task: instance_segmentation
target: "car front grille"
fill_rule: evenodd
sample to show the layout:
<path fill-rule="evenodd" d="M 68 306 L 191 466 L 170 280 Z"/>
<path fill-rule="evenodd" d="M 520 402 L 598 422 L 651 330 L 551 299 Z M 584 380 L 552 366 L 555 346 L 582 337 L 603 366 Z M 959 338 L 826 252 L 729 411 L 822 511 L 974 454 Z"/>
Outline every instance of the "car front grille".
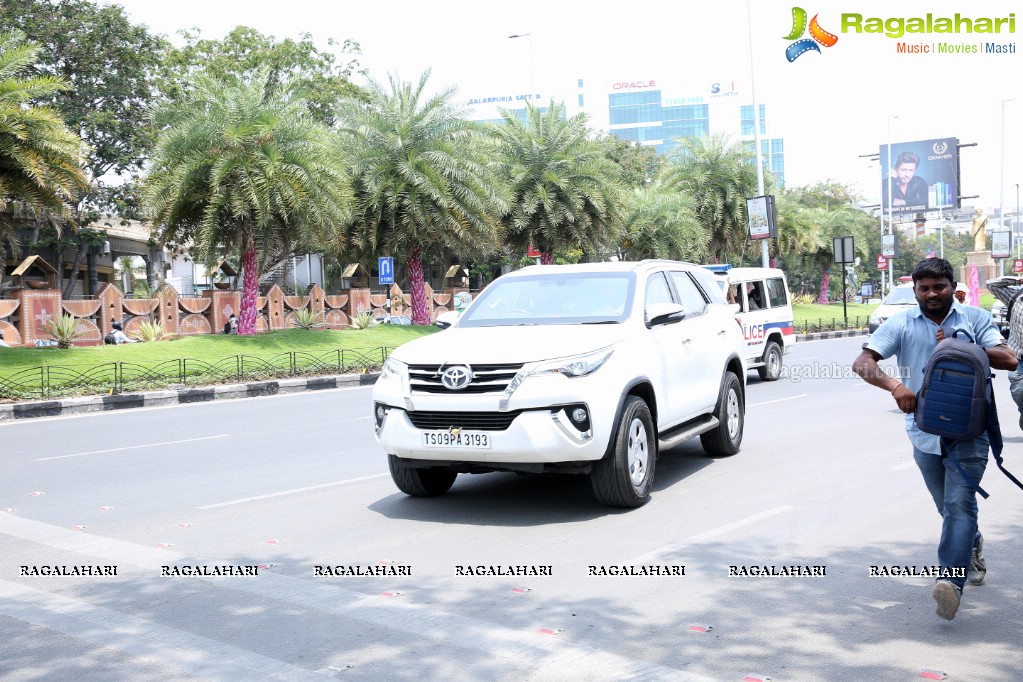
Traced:
<path fill-rule="evenodd" d="M 506 430 L 521 411 L 503 412 L 453 412 L 431 411 L 411 411 L 407 413 L 414 426 L 420 429 L 431 430 L 457 428 L 487 431 L 501 431 Z"/>
<path fill-rule="evenodd" d="M 448 367 L 461 363 L 451 362 L 444 365 L 409 365 L 410 388 L 413 393 L 443 393 L 473 394 L 502 393 L 523 364 L 484 364 L 470 365 L 474 377 L 469 385 L 457 391 L 452 391 L 441 384 L 441 372 Z"/>

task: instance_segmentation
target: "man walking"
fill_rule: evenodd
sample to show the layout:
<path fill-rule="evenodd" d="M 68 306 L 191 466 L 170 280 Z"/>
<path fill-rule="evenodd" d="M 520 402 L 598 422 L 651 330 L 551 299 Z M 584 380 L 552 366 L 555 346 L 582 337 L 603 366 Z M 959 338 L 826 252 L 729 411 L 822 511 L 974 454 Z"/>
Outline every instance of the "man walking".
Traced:
<path fill-rule="evenodd" d="M 1017 360 L 994 325 L 988 312 L 977 307 L 963 305 L 954 300 L 955 283 L 952 267 L 946 259 L 930 258 L 918 262 L 912 275 L 918 306 L 898 313 L 889 318 L 876 330 L 853 363 L 853 370 L 870 384 L 889 391 L 901 411 L 906 414 L 905 427 L 913 448 L 914 457 L 943 522 L 938 548 L 938 560 L 943 570 L 932 591 L 939 617 L 952 620 L 958 610 L 967 576 L 971 585 L 982 585 L 986 576 L 986 563 L 983 556 L 983 538 L 978 528 L 976 492 L 958 471 L 953 456 L 972 479 L 979 483 L 987 465 L 989 442 L 986 432 L 973 440 L 953 442 L 950 453 L 943 454 L 939 437 L 919 430 L 913 416 L 923 377 L 923 368 L 939 341 L 957 331 L 963 331 L 986 351 L 992 369 L 1016 370 Z M 897 357 L 903 383 L 883 371 L 877 363 L 893 355 Z"/>

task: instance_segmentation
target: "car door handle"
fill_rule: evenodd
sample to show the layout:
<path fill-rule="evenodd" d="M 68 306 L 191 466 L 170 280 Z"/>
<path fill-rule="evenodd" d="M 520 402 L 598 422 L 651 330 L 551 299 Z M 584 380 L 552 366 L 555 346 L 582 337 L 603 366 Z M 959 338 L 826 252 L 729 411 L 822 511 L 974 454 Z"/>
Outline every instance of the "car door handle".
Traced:
<path fill-rule="evenodd" d="M 692 340 L 691 338 L 687 338 L 683 340 L 680 342 L 683 344 L 688 344 L 692 342 Z"/>
<path fill-rule="evenodd" d="M 724 330 L 719 330 L 717 333 L 717 335 L 722 336 L 726 334 L 727 332 L 727 330 L 722 329 Z"/>

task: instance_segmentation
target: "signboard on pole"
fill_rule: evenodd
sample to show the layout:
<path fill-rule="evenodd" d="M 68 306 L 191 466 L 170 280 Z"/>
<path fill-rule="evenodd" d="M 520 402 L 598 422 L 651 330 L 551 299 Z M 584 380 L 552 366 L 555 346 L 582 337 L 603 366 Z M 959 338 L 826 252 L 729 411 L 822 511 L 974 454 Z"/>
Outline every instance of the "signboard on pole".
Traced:
<path fill-rule="evenodd" d="M 893 233 L 891 234 L 882 235 L 882 250 L 881 255 L 888 259 L 893 259 L 898 256 L 897 249 L 897 235 Z"/>
<path fill-rule="evenodd" d="M 777 237 L 777 229 L 775 217 L 774 195 L 765 195 L 746 199 L 749 236 L 750 240 L 759 240 Z"/>
<path fill-rule="evenodd" d="M 1013 266 L 1013 272 L 1018 274 L 1019 273 L 1023 273 L 1023 259 L 1014 259 Z"/>
<path fill-rule="evenodd" d="M 834 262 L 837 264 L 851 263 L 855 261 L 854 240 L 854 236 L 846 236 L 842 237 L 837 237 L 833 238 L 834 257 Z"/>
<path fill-rule="evenodd" d="M 393 257 L 378 257 L 378 280 L 379 284 L 393 284 L 394 280 Z"/>
<path fill-rule="evenodd" d="M 992 232 L 992 243 L 991 254 L 993 258 L 1007 258 L 1011 256 L 1011 232 L 1007 231 L 999 231 L 997 232 Z"/>
<path fill-rule="evenodd" d="M 887 269 L 888 265 L 887 259 L 882 255 L 877 256 L 876 268 L 879 272 Z"/>

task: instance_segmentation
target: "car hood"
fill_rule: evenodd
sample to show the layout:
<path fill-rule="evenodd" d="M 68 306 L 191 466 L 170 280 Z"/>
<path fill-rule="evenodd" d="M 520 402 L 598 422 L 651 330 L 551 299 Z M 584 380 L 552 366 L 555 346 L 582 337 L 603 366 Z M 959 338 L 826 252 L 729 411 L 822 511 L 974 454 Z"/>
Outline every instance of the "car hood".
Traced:
<path fill-rule="evenodd" d="M 588 352 L 617 343 L 625 336 L 622 324 L 586 324 L 580 325 L 535 325 L 461 328 L 457 326 L 411 341 L 397 348 L 390 356 L 407 364 L 488 363 L 522 363 L 564 357 Z"/>

